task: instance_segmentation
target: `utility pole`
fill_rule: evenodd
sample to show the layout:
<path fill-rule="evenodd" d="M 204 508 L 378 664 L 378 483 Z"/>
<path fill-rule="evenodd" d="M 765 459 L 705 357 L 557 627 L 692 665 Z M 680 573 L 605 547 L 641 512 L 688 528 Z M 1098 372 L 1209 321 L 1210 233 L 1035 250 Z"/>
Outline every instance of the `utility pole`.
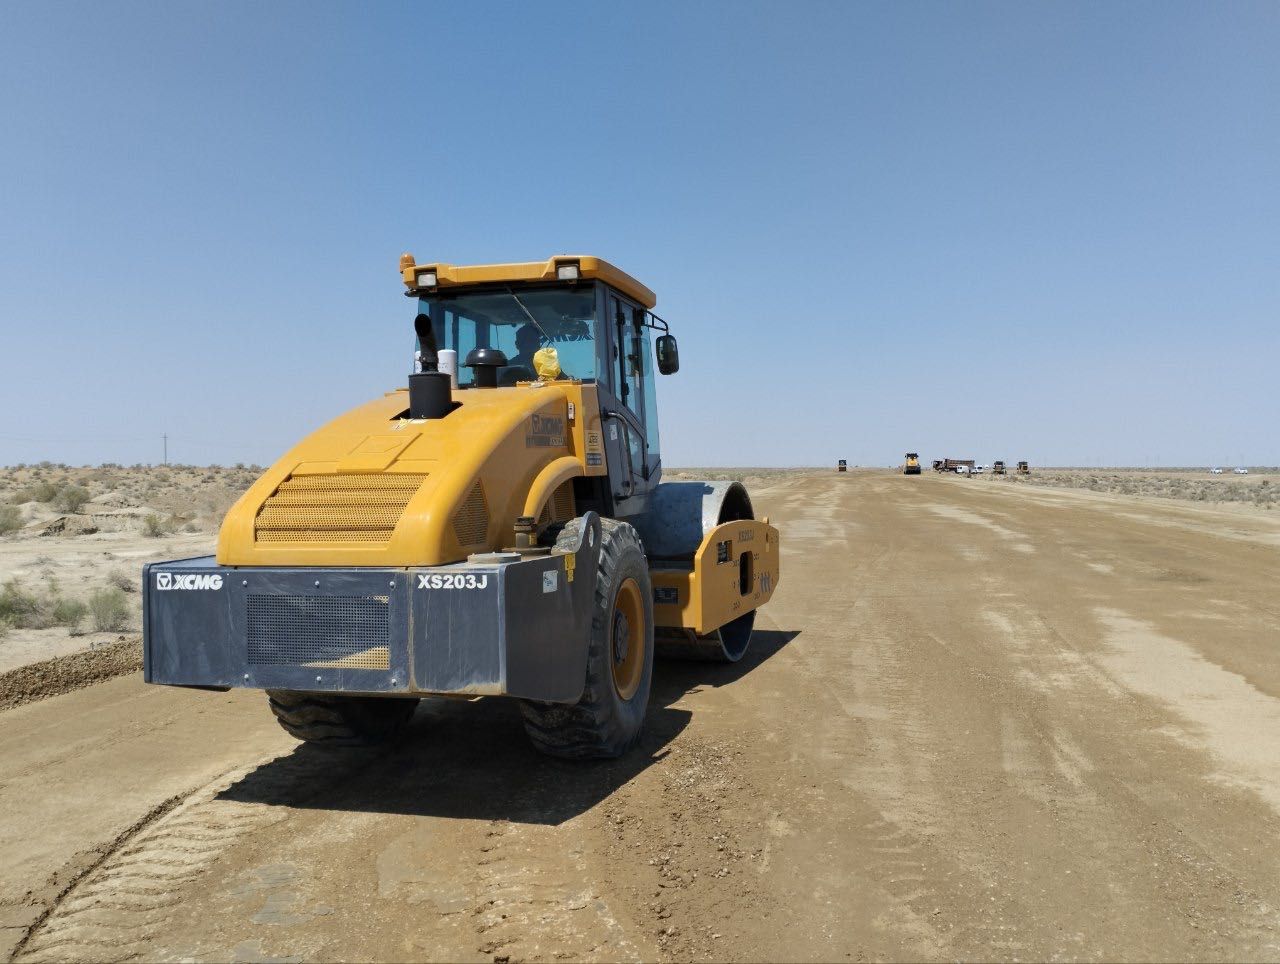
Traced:
<path fill-rule="evenodd" d="M 164 454 L 163 459 L 164 463 L 167 467 L 168 462 L 167 457 L 167 433 L 162 435 L 163 443 L 163 450 Z"/>

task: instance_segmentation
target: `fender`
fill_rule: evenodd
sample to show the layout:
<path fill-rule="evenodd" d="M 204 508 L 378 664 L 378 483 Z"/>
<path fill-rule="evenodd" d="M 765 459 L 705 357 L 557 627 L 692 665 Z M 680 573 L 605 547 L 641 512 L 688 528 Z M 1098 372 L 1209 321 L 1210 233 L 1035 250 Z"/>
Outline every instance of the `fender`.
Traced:
<path fill-rule="evenodd" d="M 535 478 L 526 497 L 522 514 L 527 517 L 536 518 L 556 490 L 565 482 L 573 478 L 585 476 L 585 471 L 580 459 L 573 456 L 563 456 L 554 460 L 544 467 Z"/>

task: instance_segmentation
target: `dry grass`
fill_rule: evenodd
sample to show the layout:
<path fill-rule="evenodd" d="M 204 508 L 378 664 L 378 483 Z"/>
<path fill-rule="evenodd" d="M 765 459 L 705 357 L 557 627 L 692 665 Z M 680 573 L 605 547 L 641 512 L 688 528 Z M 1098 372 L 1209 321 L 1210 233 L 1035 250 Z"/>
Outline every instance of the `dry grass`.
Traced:
<path fill-rule="evenodd" d="M 17 579 L 6 582 L 0 589 L 0 618 L 10 628 L 45 628 L 54 624 L 53 609 L 53 600 L 49 597 L 42 597 L 24 588 Z"/>
<path fill-rule="evenodd" d="M 25 521 L 21 508 L 16 505 L 0 505 L 0 536 L 19 530 Z"/>
<path fill-rule="evenodd" d="M 52 506 L 60 511 L 67 512 L 79 512 L 91 497 L 88 489 L 78 484 L 71 483 L 61 486 L 51 501 Z"/>
<path fill-rule="evenodd" d="M 663 481 L 682 481 L 695 480 L 718 481 L 738 481 L 748 486 L 765 485 L 777 482 L 785 478 L 797 476 L 806 476 L 831 473 L 834 468 L 800 467 L 791 468 L 759 467 L 728 468 L 724 467 L 687 467 L 685 468 L 664 468 L 662 476 Z"/>
<path fill-rule="evenodd" d="M 85 517 L 69 534 L 91 527 L 126 528 L 157 538 L 180 532 L 215 532 L 226 512 L 243 491 L 254 482 L 263 470 L 257 466 L 122 466 L 72 467 L 47 463 L 0 468 L 0 534 L 41 534 L 37 530 L 60 514 Z"/>
<path fill-rule="evenodd" d="M 1035 470 L 1028 476 L 1006 476 L 1007 480 L 1020 484 L 1063 487 L 1124 495 L 1151 497 L 1206 503 L 1226 503 L 1249 504 L 1270 510 L 1280 504 L 1280 477 L 1267 473 L 1257 473 L 1246 476 L 1225 475 L 1217 476 L 1195 471 L 1171 471 L 1059 469 Z"/>
<path fill-rule="evenodd" d="M 43 629 L 58 626 L 66 627 L 71 635 L 82 635 L 84 619 L 90 614 L 90 606 L 81 600 L 64 597 L 55 583 L 43 594 L 26 589 L 17 579 L 10 579 L 0 590 L 0 623 L 8 629 Z M 128 621 L 129 613 L 126 609 L 123 621 L 108 628 L 121 629 Z"/>
<path fill-rule="evenodd" d="M 123 591 L 113 585 L 94 591 L 86 605 L 96 631 L 120 631 L 127 627 L 130 619 L 131 611 L 128 599 Z"/>
<path fill-rule="evenodd" d="M 46 463 L 0 468 L 0 652 L 0 670 L 94 646 L 140 624 L 140 576 L 143 563 L 210 552 L 225 511 L 262 473 L 258 467 L 122 466 L 73 467 Z"/>

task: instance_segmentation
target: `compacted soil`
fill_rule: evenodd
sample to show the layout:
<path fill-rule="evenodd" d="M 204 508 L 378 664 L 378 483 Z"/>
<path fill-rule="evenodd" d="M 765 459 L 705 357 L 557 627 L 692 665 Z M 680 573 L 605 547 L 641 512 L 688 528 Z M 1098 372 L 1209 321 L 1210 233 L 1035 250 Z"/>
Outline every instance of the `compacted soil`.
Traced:
<path fill-rule="evenodd" d="M 21 960 L 438 960 L 1277 959 L 1280 949 L 1280 514 L 1123 494 L 938 477 L 834 472 L 760 479 L 753 494 L 784 535 L 783 581 L 740 665 L 659 664 L 643 745 L 623 761 L 578 766 L 541 758 L 526 744 L 515 706 L 496 700 L 424 702 L 404 744 L 372 751 L 321 752 L 297 745 L 273 723 L 262 695 L 147 688 L 136 673 L 0 711 L 0 952 Z"/>

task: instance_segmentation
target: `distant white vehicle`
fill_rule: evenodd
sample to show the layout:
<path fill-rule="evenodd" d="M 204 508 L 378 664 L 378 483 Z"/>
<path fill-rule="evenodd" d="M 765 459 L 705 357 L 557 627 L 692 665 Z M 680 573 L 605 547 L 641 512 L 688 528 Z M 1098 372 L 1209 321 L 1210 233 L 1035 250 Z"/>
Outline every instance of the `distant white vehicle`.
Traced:
<path fill-rule="evenodd" d="M 1248 475 L 1248 469 L 1243 467 L 1238 467 L 1233 470 L 1234 474 L 1241 475 Z"/>
<path fill-rule="evenodd" d="M 972 468 L 972 474 L 981 474 L 987 469 L 987 465 L 977 464 Z"/>
<path fill-rule="evenodd" d="M 1214 467 L 1209 470 L 1211 474 L 1220 475 L 1218 474 L 1223 474 L 1222 468 L 1218 467 Z"/>
<path fill-rule="evenodd" d="M 975 470 L 966 465 L 960 465 L 955 468 L 955 474 L 970 474 Z"/>

